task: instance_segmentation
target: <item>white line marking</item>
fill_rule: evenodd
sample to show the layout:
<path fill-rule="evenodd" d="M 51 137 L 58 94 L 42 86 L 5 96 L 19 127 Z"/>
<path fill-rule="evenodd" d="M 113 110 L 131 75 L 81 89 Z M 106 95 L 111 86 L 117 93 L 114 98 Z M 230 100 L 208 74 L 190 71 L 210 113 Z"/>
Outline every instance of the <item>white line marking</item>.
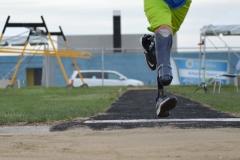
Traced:
<path fill-rule="evenodd" d="M 124 120 L 88 120 L 83 123 L 89 124 L 94 123 L 136 123 L 153 122 L 240 122 L 240 118 L 199 118 L 195 119 L 140 119 Z"/>

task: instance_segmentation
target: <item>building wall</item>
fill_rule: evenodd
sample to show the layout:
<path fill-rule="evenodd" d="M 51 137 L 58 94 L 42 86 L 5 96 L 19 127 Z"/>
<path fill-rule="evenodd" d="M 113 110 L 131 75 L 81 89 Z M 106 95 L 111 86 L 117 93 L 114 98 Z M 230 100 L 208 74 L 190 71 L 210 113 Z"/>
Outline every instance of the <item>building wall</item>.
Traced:
<path fill-rule="evenodd" d="M 78 49 L 96 49 L 91 51 L 93 53 L 98 53 L 99 51 L 99 49 L 106 48 L 113 48 L 113 35 L 67 35 L 66 38 L 68 42 L 70 47 Z M 124 53 L 137 53 L 141 52 L 142 48 L 139 42 L 140 38 L 145 34 L 122 34 L 122 48 L 127 50 L 123 50 Z M 65 44 L 62 37 L 58 37 L 58 48 L 61 49 L 66 48 Z M 172 52 L 174 53 L 176 52 L 177 44 L 177 35 L 175 35 L 173 39 L 173 48 Z M 112 51 L 109 51 L 109 53 L 112 53 Z"/>
<path fill-rule="evenodd" d="M 89 59 L 76 59 L 79 66 L 80 70 L 101 69 L 103 66 L 105 70 L 114 70 L 119 72 L 129 78 L 136 79 L 143 81 L 145 85 L 156 85 L 156 71 L 151 71 L 146 67 L 143 53 L 138 53 L 134 54 L 128 53 L 123 54 L 119 53 L 109 54 L 105 54 L 103 58 L 101 53 L 98 53 L 93 54 L 93 59 L 87 60 Z M 43 68 L 43 61 L 44 57 L 40 56 L 27 56 L 21 64 L 16 78 L 20 81 L 21 87 L 26 86 L 26 76 L 27 78 L 26 72 L 27 68 Z M 3 79 L 5 77 L 5 79 L 11 78 L 14 70 L 12 69 L 16 66 L 19 56 L 0 56 L 0 79 Z M 229 54 L 225 52 L 215 52 L 213 53 L 206 53 L 206 59 L 219 60 L 229 60 L 229 73 L 234 74 L 235 72 L 235 66 L 238 60 L 234 54 Z M 63 76 L 58 63 L 55 57 L 54 57 L 52 62 L 55 67 L 50 74 L 51 79 L 55 80 L 54 86 L 67 86 Z M 68 77 L 70 78 L 71 74 L 75 69 L 73 64 L 70 58 L 61 58 L 64 67 Z M 179 53 L 170 55 L 174 58 L 180 58 L 199 59 L 199 53 Z M 233 84 L 233 79 L 229 82 Z M 104 61 L 104 66 L 103 63 L 103 59 Z M 7 77 L 4 76 L 8 75 Z"/>
<path fill-rule="evenodd" d="M 32 69 L 37 68 L 42 68 L 43 66 L 43 57 L 41 56 L 26 56 L 28 57 L 23 57 L 23 60 L 18 70 L 16 78 L 19 80 L 20 80 L 20 86 L 26 86 L 27 72 L 27 70 L 28 68 Z M 13 76 L 14 70 L 15 67 L 19 59 L 19 56 L 0 56 L 0 79 L 9 79 Z"/>
<path fill-rule="evenodd" d="M 72 48 L 97 48 L 113 48 L 113 37 L 109 35 L 82 35 L 80 36 L 76 35 L 72 35 L 70 36 L 66 36 L 67 41 Z M 59 49 L 66 48 L 64 41 L 62 37 L 58 37 L 58 41 L 57 39 L 59 45 L 58 46 Z"/>

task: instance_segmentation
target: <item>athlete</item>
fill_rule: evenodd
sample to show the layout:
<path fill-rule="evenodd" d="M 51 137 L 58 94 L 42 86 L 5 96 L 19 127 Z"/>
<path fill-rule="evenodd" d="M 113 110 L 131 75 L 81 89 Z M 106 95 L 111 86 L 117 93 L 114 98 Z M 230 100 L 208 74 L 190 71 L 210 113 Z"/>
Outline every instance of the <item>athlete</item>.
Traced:
<path fill-rule="evenodd" d="M 140 42 L 144 50 L 145 58 L 146 63 L 150 70 L 156 70 L 157 74 L 157 79 L 158 89 L 156 101 L 156 113 L 158 117 L 167 117 L 170 115 L 170 111 L 177 105 L 177 98 L 172 95 L 170 96 L 164 95 L 164 86 L 167 86 L 171 84 L 173 78 L 172 74 L 172 70 L 170 62 L 170 54 L 172 46 L 172 38 L 176 33 L 179 29 L 185 18 L 189 9 L 192 0 L 144 0 L 144 11 L 150 25 L 148 28 L 149 31 L 154 32 L 154 35 L 147 34 L 140 38 Z"/>

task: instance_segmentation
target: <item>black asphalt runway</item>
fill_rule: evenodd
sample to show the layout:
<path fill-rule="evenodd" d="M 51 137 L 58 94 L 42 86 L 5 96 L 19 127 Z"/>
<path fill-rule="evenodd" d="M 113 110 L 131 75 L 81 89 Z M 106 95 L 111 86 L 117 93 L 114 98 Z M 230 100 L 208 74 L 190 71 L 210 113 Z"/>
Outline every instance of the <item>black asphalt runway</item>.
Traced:
<path fill-rule="evenodd" d="M 113 103 L 109 109 L 103 114 L 97 115 L 88 119 L 88 121 L 95 120 L 93 121 L 104 120 L 135 120 L 144 119 L 149 120 L 170 119 L 204 119 L 227 118 L 238 118 L 240 117 L 235 117 L 229 114 L 213 110 L 207 107 L 202 104 L 180 96 L 176 96 L 178 100 L 178 103 L 175 109 L 172 110 L 170 116 L 166 118 L 160 118 L 156 116 L 155 103 L 156 94 L 156 90 L 129 90 L 122 95 L 117 101 Z M 165 127 L 169 127 L 185 129 L 192 128 L 240 128 L 240 122 L 238 121 L 183 121 L 149 122 L 127 123 L 84 123 L 84 121 L 73 121 L 69 122 L 65 122 L 51 127 L 50 131 L 62 131 L 70 129 L 84 127 L 88 127 L 94 130 L 111 129 L 130 129 L 144 127 L 159 127 L 157 128 Z M 165 94 L 169 95 L 172 93 L 167 93 Z"/>

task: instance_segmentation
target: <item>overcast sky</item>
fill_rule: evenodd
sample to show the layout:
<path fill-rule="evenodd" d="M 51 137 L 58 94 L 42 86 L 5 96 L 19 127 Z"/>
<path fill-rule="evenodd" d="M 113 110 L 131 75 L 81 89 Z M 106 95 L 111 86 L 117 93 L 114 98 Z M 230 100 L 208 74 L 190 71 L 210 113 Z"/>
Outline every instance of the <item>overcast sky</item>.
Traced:
<path fill-rule="evenodd" d="M 40 16 L 43 16 L 50 32 L 59 31 L 59 26 L 61 26 L 65 35 L 78 35 L 101 34 L 113 34 L 113 21 L 112 23 L 113 10 L 121 10 L 121 18 L 122 34 L 139 34 L 149 33 L 146 29 L 148 25 L 143 9 L 143 0 L 67 0 L 38 0 L 40 1 L 32 0 L 0 0 L 0 28 L 1 32 L 8 15 L 11 16 L 10 22 L 41 22 Z M 199 41 L 200 28 L 204 25 L 220 17 L 239 6 L 240 6 L 240 0 L 193 0 L 191 7 L 183 25 L 178 33 L 178 47 L 198 47 L 197 45 Z M 240 38 L 236 37 L 235 41 L 229 41 L 233 46 L 239 44 Z"/>

